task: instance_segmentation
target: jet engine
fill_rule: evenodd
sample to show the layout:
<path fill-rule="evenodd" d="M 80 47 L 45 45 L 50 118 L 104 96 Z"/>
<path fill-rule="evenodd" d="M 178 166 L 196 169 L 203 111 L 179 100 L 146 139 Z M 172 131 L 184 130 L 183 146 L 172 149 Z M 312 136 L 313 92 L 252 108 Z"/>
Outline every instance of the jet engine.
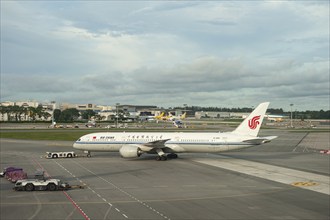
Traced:
<path fill-rule="evenodd" d="M 143 150 L 142 152 L 138 145 L 123 145 L 119 150 L 120 155 L 124 158 L 132 158 L 139 157 L 143 152 Z"/>

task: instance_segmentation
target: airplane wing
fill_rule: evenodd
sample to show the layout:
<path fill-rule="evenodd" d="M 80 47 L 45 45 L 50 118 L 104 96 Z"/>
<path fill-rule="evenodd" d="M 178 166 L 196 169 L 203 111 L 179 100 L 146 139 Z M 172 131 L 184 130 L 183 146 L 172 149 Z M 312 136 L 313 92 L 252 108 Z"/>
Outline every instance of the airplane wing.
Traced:
<path fill-rule="evenodd" d="M 257 145 L 270 142 L 273 139 L 277 138 L 277 136 L 269 136 L 267 137 L 263 137 L 251 139 L 245 140 L 243 142 L 249 143 Z"/>
<path fill-rule="evenodd" d="M 151 142 L 149 142 L 142 145 L 148 147 L 153 148 L 165 148 L 165 142 L 166 142 L 171 139 L 165 139 L 163 140 L 158 140 Z"/>

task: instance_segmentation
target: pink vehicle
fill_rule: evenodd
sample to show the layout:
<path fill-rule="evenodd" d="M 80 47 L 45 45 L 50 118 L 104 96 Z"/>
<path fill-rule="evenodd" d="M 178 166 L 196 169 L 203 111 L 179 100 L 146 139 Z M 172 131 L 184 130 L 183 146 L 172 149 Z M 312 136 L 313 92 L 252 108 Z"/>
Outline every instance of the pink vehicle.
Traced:
<path fill-rule="evenodd" d="M 14 183 L 18 180 L 28 179 L 27 178 L 27 173 L 24 172 L 22 168 L 12 167 L 6 167 L 1 174 L 1 176 L 3 176 L 10 181 Z"/>

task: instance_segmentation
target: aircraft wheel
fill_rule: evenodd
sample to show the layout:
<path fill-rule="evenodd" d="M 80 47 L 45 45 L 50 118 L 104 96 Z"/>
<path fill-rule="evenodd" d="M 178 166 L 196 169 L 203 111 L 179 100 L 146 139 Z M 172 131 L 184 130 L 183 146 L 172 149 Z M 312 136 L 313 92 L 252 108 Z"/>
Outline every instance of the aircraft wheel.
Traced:
<path fill-rule="evenodd" d="M 172 154 L 168 154 L 167 157 L 171 159 L 175 159 L 178 158 L 178 155 L 174 153 L 170 153 Z"/>
<path fill-rule="evenodd" d="M 166 156 L 162 156 L 160 157 L 161 161 L 166 161 L 167 159 L 167 157 Z"/>
<path fill-rule="evenodd" d="M 158 155 L 156 158 L 156 161 L 160 161 L 161 159 L 160 155 L 159 157 Z"/>
<path fill-rule="evenodd" d="M 88 155 L 86 156 L 90 158 L 91 156 L 91 154 L 86 154 Z"/>

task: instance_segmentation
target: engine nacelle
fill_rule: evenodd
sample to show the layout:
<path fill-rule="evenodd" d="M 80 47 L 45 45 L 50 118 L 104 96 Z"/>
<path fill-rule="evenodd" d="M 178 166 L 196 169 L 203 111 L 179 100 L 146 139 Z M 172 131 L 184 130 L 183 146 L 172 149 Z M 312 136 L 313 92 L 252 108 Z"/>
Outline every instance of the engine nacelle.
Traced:
<path fill-rule="evenodd" d="M 120 155 L 124 158 L 134 158 L 138 157 L 143 153 L 139 147 L 138 145 L 123 145 L 119 150 Z"/>

